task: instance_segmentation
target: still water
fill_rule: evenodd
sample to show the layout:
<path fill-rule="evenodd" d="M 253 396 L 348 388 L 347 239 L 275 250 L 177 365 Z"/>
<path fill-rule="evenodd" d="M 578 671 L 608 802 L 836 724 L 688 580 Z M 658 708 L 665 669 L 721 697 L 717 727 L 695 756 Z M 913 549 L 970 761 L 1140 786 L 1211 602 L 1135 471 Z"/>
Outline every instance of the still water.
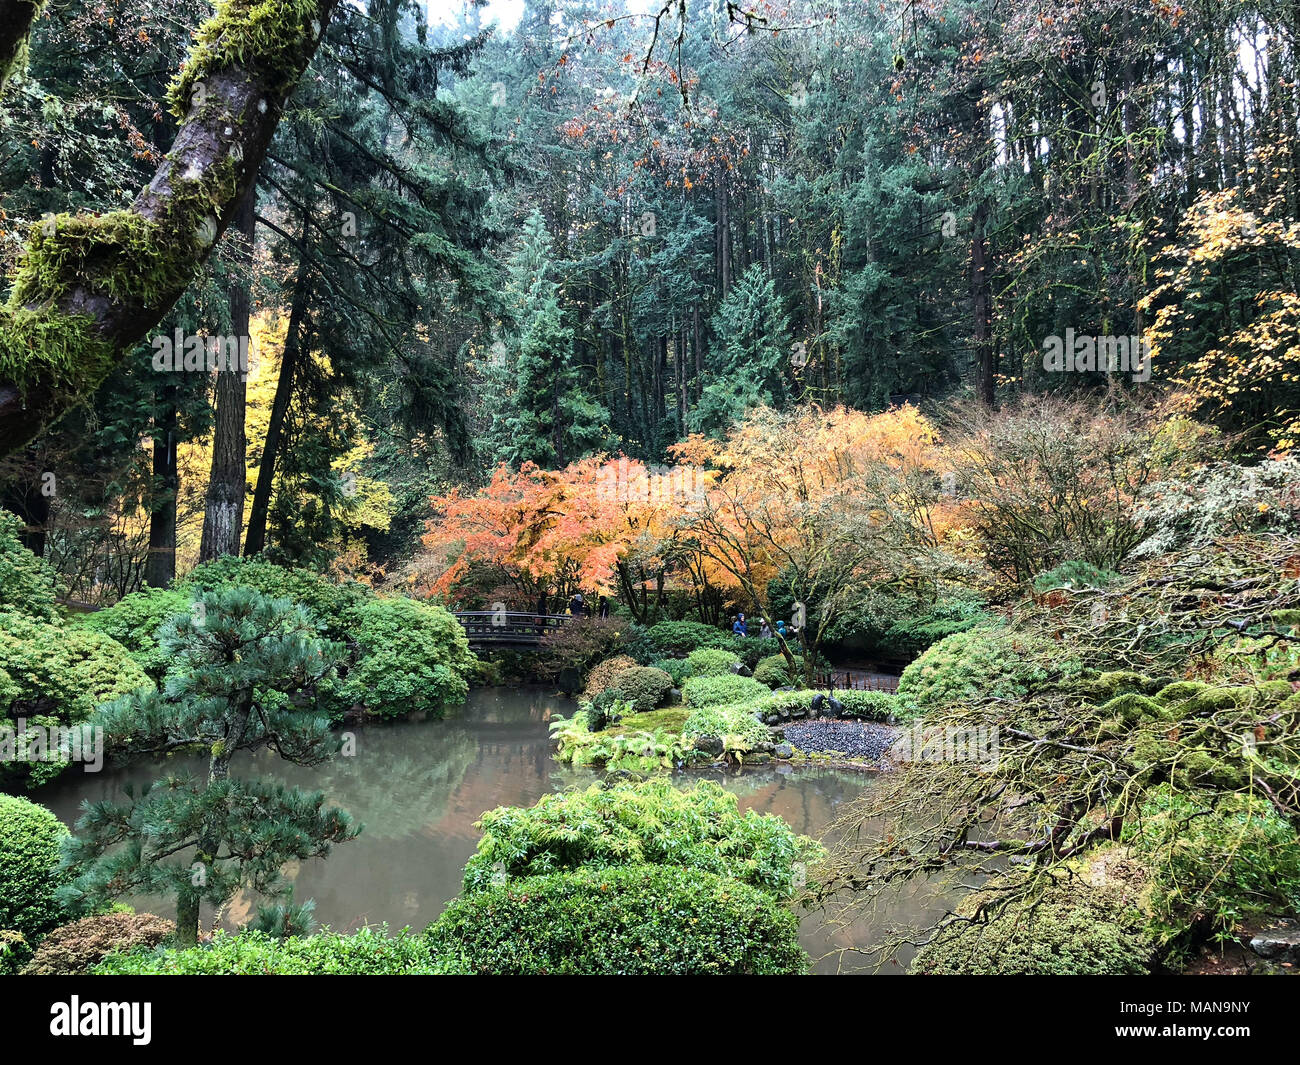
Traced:
<path fill-rule="evenodd" d="M 558 695 L 534 688 L 491 688 L 472 691 L 465 705 L 441 721 L 387 723 L 354 729 L 357 754 L 314 769 L 295 768 L 267 754 L 236 768 L 320 791 L 366 826 L 357 840 L 335 848 L 329 859 L 313 859 L 288 868 L 298 902 L 315 898 L 317 922 L 337 930 L 350 930 L 369 923 L 423 928 L 459 893 L 461 873 L 480 836 L 474 825 L 483 812 L 502 805 L 528 806 L 547 793 L 598 779 L 596 773 L 563 767 L 552 758 L 547 722 L 555 715 L 571 715 L 576 705 Z M 742 808 L 780 815 L 798 832 L 821 839 L 843 806 L 872 785 L 872 775 L 853 771 L 765 766 L 711 777 L 736 794 Z M 936 894 L 919 887 L 895 898 L 886 907 L 846 925 L 812 912 L 802 917 L 802 938 L 818 973 L 872 970 L 875 964 L 842 949 L 867 945 L 885 921 L 893 925 L 945 909 Z M 36 798 L 72 826 L 82 801 L 120 797 L 125 783 L 146 783 L 158 774 L 154 765 L 89 774 L 71 770 Z M 204 912 L 205 928 L 215 920 L 233 929 L 251 919 L 260 900 L 241 893 L 218 914 Z M 157 899 L 129 900 L 139 909 L 174 915 Z M 686 785 L 699 774 L 677 776 Z"/>

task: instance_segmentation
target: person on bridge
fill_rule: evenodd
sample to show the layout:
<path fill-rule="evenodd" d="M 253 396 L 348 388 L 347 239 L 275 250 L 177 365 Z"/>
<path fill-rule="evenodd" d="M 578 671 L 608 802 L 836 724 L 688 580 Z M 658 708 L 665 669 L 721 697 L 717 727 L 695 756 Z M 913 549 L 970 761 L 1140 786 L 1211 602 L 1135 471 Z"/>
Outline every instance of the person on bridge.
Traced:
<path fill-rule="evenodd" d="M 584 600 L 581 592 L 576 592 L 569 603 L 569 611 L 571 615 L 576 617 L 584 615 Z"/>
<path fill-rule="evenodd" d="M 748 636 L 744 613 L 740 613 L 735 622 L 732 629 L 733 634 L 740 636 Z"/>
<path fill-rule="evenodd" d="M 610 606 L 607 597 L 603 595 L 599 597 L 598 610 L 600 619 L 608 619 L 610 616 Z"/>

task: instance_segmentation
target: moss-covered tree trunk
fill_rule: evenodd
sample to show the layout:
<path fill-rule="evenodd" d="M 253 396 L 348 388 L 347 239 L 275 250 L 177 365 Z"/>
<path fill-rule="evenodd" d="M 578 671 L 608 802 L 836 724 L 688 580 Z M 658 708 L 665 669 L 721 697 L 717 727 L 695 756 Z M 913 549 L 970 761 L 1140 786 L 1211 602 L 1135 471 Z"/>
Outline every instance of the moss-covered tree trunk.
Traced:
<path fill-rule="evenodd" d="M 131 208 L 100 215 L 60 215 L 37 224 L 20 260 L 9 302 L 0 313 L 0 455 L 16 450 L 102 382 L 110 370 L 152 330 L 181 295 L 224 232 L 256 176 L 286 100 L 315 52 L 338 0 L 284 0 L 271 6 L 256 0 L 221 0 L 214 14 L 198 31 L 195 45 L 169 93 L 170 108 L 182 120 L 175 143 Z M 8 13 L 21 19 L 31 4 L 0 0 L 0 23 L 9 28 Z"/>

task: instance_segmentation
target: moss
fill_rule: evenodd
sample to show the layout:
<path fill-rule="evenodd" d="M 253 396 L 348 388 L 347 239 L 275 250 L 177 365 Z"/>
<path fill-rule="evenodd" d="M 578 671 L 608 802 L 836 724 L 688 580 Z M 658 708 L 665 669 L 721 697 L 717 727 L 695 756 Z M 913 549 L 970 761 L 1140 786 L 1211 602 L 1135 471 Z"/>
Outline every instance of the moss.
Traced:
<path fill-rule="evenodd" d="M 1161 716 L 1164 711 L 1162 704 L 1149 697 L 1134 693 L 1128 693 L 1109 700 L 1101 708 L 1101 712 L 1107 715 L 1118 716 L 1125 722 L 1131 724 L 1143 718 L 1156 718 Z"/>
<path fill-rule="evenodd" d="M 29 54 L 29 35 L 25 35 L 10 56 L 0 59 L 0 90 L 4 89 L 12 77 L 27 69 Z M 26 0 L 27 7 L 34 9 L 30 17 L 33 22 L 39 17 L 46 5 L 46 0 Z M 17 14 L 12 14 L 8 17 L 17 18 Z"/>
<path fill-rule="evenodd" d="M 1087 864 L 1081 864 L 1072 877 L 1049 888 L 1034 901 L 1019 902 L 987 922 L 952 923 L 918 952 L 911 971 L 925 974 L 1140 975 L 1152 969 L 1155 951 L 1149 932 L 1143 869 L 1117 852 L 1101 851 Z M 980 903 L 996 905 L 996 894 L 975 897 L 958 907 L 962 916 L 974 916 Z"/>
<path fill-rule="evenodd" d="M 689 709 L 680 705 L 640 713 L 630 714 L 621 719 L 617 725 L 604 730 L 610 736 L 639 732 L 654 732 L 657 727 L 679 735 L 690 713 Z"/>
<path fill-rule="evenodd" d="M 1209 686 L 1204 683 L 1196 681 L 1179 681 L 1165 686 L 1156 694 L 1155 698 L 1164 705 L 1181 702 L 1195 695 Z"/>
<path fill-rule="evenodd" d="M 24 395 L 37 384 L 55 394 L 84 394 L 98 385 L 111 369 L 119 352 L 114 342 L 99 333 L 92 318 L 65 314 L 58 307 L 76 286 L 92 295 L 157 308 L 169 304 L 186 286 L 210 243 L 201 232 L 203 222 L 233 200 L 238 186 L 236 165 L 224 159 L 193 181 L 173 172 L 171 193 L 160 221 L 149 220 L 131 210 L 101 214 L 59 215 L 35 224 L 17 272 L 6 313 L 0 316 L 0 379 L 13 381 Z"/>
<path fill-rule="evenodd" d="M 168 91 L 169 107 L 178 118 L 188 114 L 196 85 L 232 66 L 255 62 L 256 71 L 272 95 L 283 96 L 289 92 L 308 63 L 320 32 L 318 4 L 313 0 L 224 0 L 218 3 L 214 15 L 198 28 L 193 47 L 183 69 L 174 79 Z"/>
<path fill-rule="evenodd" d="M 1110 671 L 1101 673 L 1093 677 L 1081 678 L 1068 686 L 1071 691 L 1098 701 L 1105 701 L 1126 693 L 1133 692 L 1150 695 L 1159 689 L 1162 683 L 1142 674 L 1130 671 Z"/>

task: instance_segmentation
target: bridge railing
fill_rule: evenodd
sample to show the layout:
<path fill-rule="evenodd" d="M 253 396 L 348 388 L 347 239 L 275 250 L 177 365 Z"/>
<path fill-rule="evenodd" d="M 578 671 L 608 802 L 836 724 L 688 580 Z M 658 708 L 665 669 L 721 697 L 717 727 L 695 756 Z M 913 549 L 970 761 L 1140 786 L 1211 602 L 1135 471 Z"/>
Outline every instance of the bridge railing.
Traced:
<path fill-rule="evenodd" d="M 499 642 L 503 643 L 540 642 L 546 635 L 563 627 L 570 619 L 568 615 L 534 614 L 519 612 L 481 611 L 462 611 L 455 614 L 471 641 L 477 643 Z"/>

